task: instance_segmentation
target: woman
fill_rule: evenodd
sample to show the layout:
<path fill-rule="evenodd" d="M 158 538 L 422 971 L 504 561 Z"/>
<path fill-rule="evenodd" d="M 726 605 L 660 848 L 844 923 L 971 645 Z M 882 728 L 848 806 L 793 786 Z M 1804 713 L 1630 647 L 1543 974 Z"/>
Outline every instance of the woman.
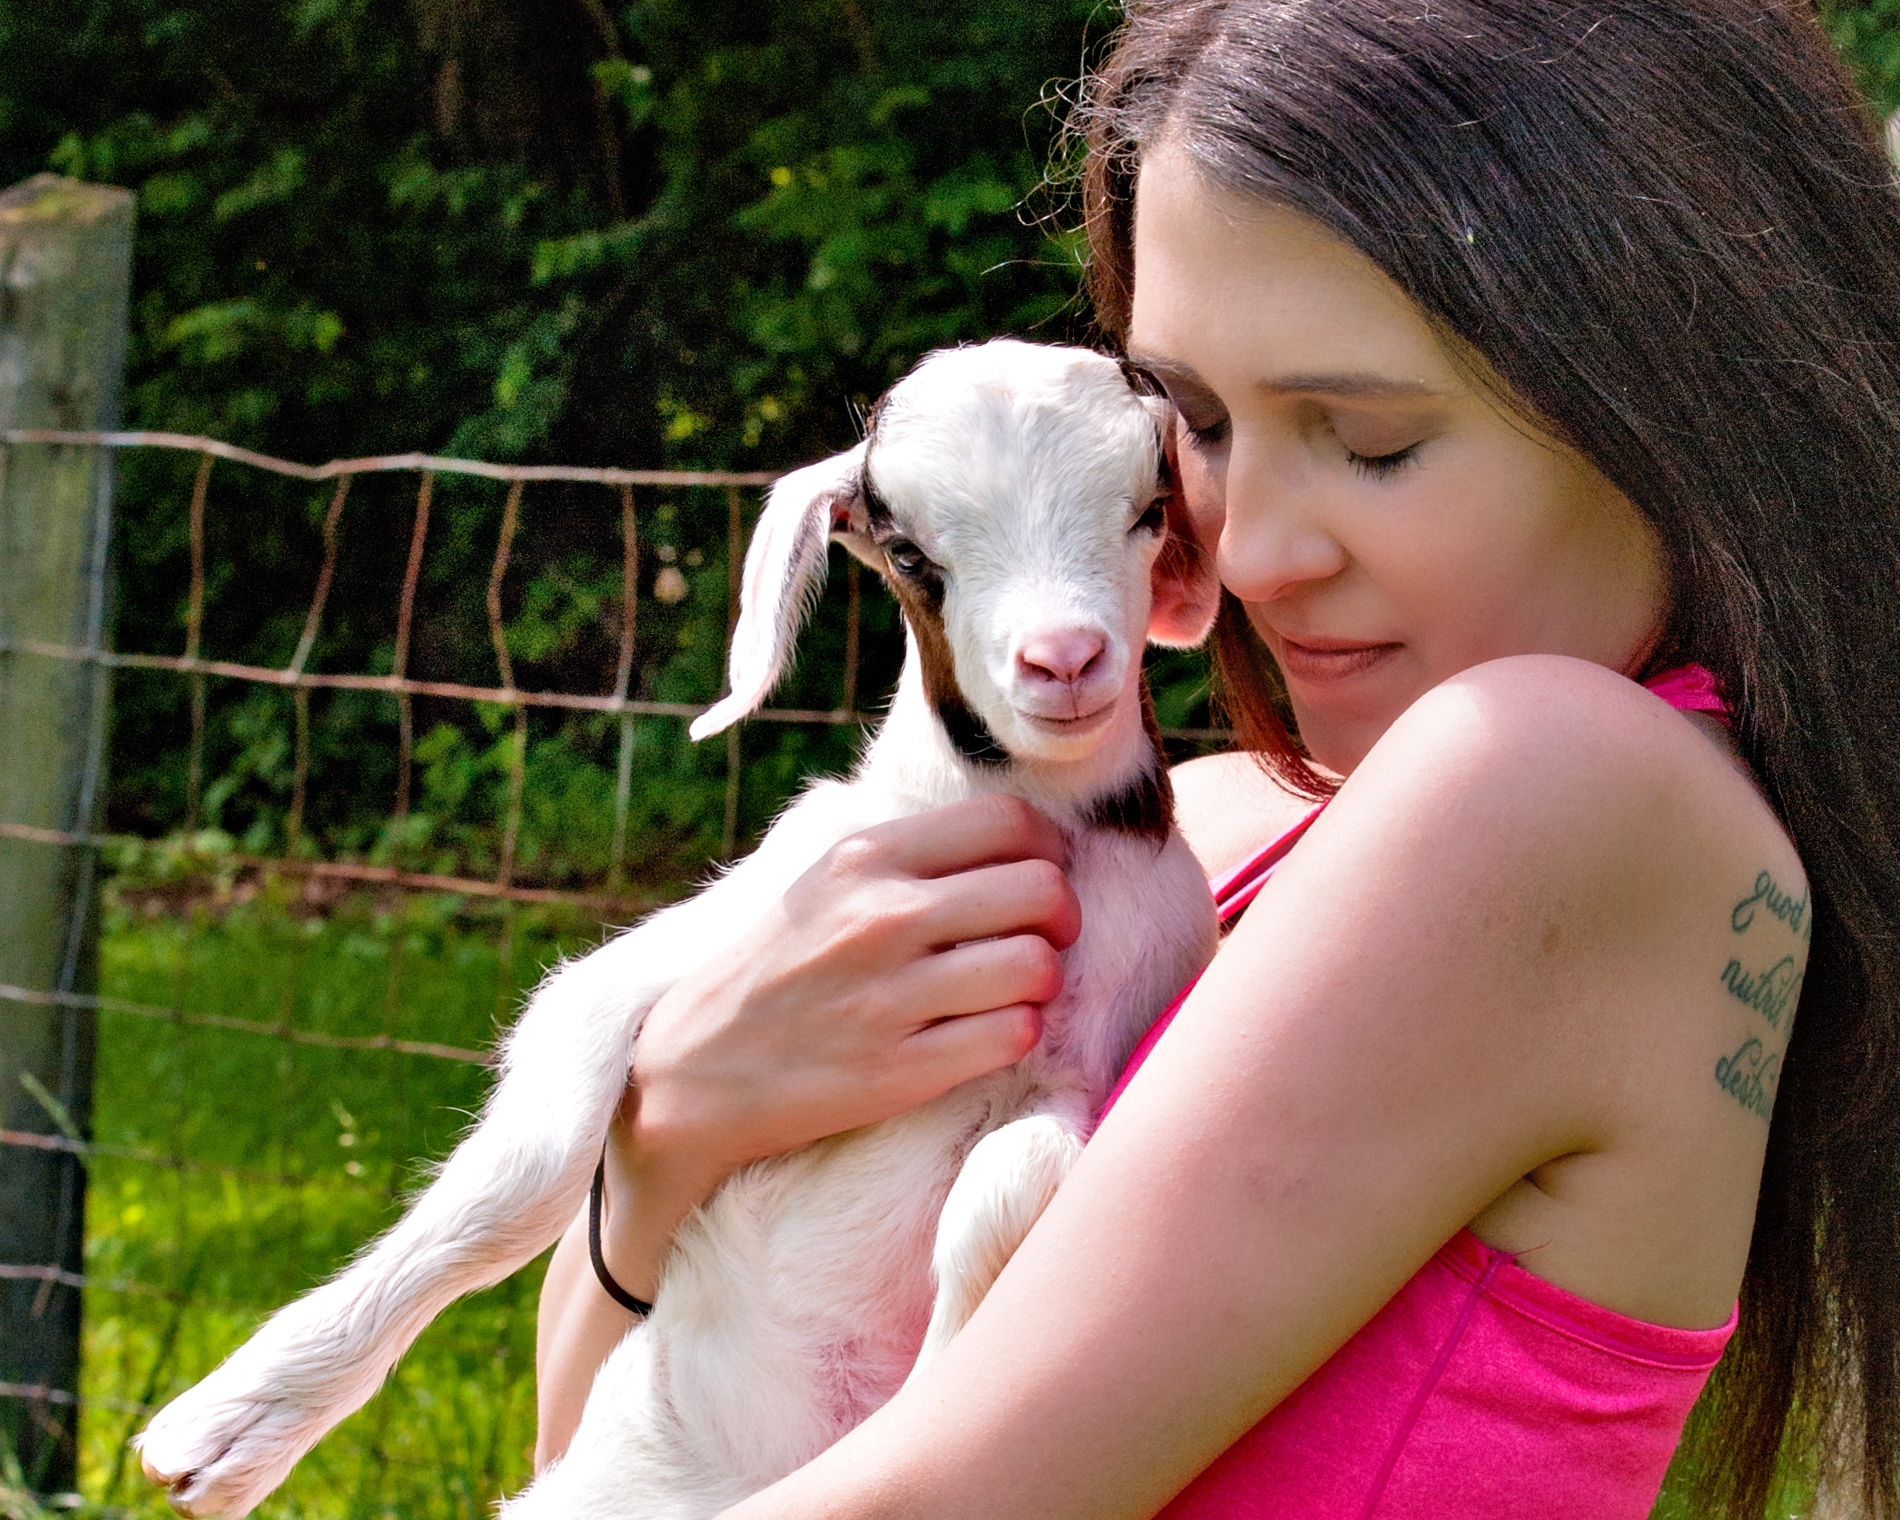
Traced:
<path fill-rule="evenodd" d="M 923 1379 L 806 1469 L 730 1513 L 738 1517 L 1239 1514 L 1643 1515 L 1688 1402 L 1741 1313 L 1701 1424 L 1700 1512 L 1762 1515 L 1788 1437 L 1799 1491 L 1821 1476 L 1900 1500 L 1900 1193 L 1881 1150 L 1900 1130 L 1896 1084 L 1895 619 L 1900 233 L 1888 167 L 1824 37 L 1793 0 L 1140 0 L 1085 104 L 1091 279 L 1103 327 L 1175 402 L 1180 520 L 1221 571 L 1223 676 L 1251 749 L 1180 769 L 1181 824 L 1212 874 L 1242 861 L 1337 791 L 1260 892 L 966 1332 Z M 648 1020 L 610 1171 L 612 1273 L 647 1292 L 677 1220 L 738 1164 L 901 1109 L 1026 1049 L 1074 922 L 1052 829 L 1022 812 L 976 804 L 873 831 L 813 870 L 743 956 L 679 986 Z M 544 1456 L 564 1444 L 593 1368 L 629 1321 L 594 1285 L 581 1236 L 569 1235 L 543 1293 Z M 1583 1345 L 1577 1387 L 1554 1388 L 1535 1347 L 1474 1368 L 1455 1356 L 1474 1313 Z M 986 975 L 950 982 L 934 952 L 1001 899 L 1022 929 L 991 944 Z M 1462 1272 L 1474 1283 L 1454 1325 L 1412 1366 L 1394 1328 Z M 1674 711 L 1637 683 L 1696 684 L 1729 715 Z"/>

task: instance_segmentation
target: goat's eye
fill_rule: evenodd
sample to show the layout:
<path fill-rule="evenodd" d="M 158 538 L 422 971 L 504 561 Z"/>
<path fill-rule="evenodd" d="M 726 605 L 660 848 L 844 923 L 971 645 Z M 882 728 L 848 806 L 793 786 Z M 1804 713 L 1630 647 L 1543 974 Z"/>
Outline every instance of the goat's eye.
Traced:
<path fill-rule="evenodd" d="M 1158 497 L 1136 520 L 1130 531 L 1161 532 L 1165 525 L 1165 512 L 1163 503 Z"/>
<path fill-rule="evenodd" d="M 885 552 L 892 568 L 899 576 L 912 577 L 921 574 L 933 564 L 919 547 L 907 539 L 898 538 L 890 541 L 885 545 Z"/>

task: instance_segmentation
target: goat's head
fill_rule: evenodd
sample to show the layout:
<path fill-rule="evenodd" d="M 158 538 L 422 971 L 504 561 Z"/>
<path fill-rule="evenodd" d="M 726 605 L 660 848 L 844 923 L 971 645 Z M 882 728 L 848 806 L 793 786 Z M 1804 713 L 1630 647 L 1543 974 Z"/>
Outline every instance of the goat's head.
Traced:
<path fill-rule="evenodd" d="M 786 476 L 774 488 L 748 553 L 731 656 L 731 694 L 692 725 L 695 739 L 718 731 L 754 709 L 778 680 L 823 573 L 827 537 L 836 537 L 886 579 L 906 615 L 929 698 L 953 741 L 971 759 L 1070 759 L 1091 749 L 1118 705 L 1135 687 L 1144 640 L 1186 647 L 1206 637 L 1219 597 L 1211 566 L 1190 543 L 1172 541 L 1157 405 L 1132 391 L 1115 361 L 1089 351 L 999 341 L 929 355 L 878 403 L 867 439 L 854 449 Z"/>

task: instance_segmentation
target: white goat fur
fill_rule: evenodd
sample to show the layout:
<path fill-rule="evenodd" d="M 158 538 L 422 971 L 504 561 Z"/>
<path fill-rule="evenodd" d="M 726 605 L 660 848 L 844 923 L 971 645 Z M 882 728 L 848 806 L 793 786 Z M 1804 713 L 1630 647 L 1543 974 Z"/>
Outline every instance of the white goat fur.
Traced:
<path fill-rule="evenodd" d="M 1139 788 L 1161 762 L 1143 716 L 1139 666 L 1161 533 L 1152 526 L 1160 466 L 1156 418 L 1106 357 L 1001 341 L 930 355 L 882 402 L 866 444 L 785 477 L 772 492 L 747 558 L 728 698 L 694 726 L 698 738 L 755 708 L 782 673 L 833 536 L 896 582 L 882 547 L 900 536 L 941 566 L 941 619 L 962 700 L 1010 757 L 977 763 L 958 751 L 938 714 L 915 628 L 893 706 L 851 780 L 815 783 L 778 820 L 754 853 L 715 883 L 548 976 L 505 1042 L 500 1076 L 483 1116 L 401 1222 L 340 1276 L 280 1311 L 218 1369 L 163 1410 L 139 1439 L 143 1458 L 184 1514 L 246 1515 L 325 1432 L 367 1400 L 415 1335 L 453 1299 L 512 1273 L 556 1240 L 582 1206 L 646 1011 L 680 976 L 726 950 L 831 846 L 868 826 L 985 792 L 1021 794 L 1065 828 L 1083 923 L 1037 1049 L 1012 1068 L 969 1082 L 910 1113 L 741 1170 L 679 1232 L 650 1318 L 632 1331 L 600 1370 L 569 1453 L 502 1511 L 506 1520 L 683 1520 L 714 1515 L 813 1457 L 887 1399 L 962 1326 L 1074 1161 L 1117 1071 L 1143 1027 L 1213 952 L 1216 927 L 1202 874 L 1177 834 L 1104 826 L 1101 803 Z M 1025 679 L 1021 651 L 1039 632 L 1083 628 L 1104 640 L 1090 671 L 1053 693 Z M 1185 605 L 1175 586 L 1174 643 L 1204 636 L 1215 593 L 1205 567 L 1190 567 Z M 1057 699 L 1106 719 L 1060 727 Z"/>

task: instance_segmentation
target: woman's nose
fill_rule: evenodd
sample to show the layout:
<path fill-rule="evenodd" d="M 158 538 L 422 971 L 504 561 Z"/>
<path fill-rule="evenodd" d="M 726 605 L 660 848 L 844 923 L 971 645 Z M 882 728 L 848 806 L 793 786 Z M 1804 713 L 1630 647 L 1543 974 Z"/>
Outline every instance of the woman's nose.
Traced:
<path fill-rule="evenodd" d="M 1237 443 L 1226 463 L 1216 562 L 1221 582 L 1244 602 L 1271 601 L 1304 585 L 1330 579 L 1346 567 L 1349 555 L 1334 534 L 1301 460 L 1276 461 L 1270 454 Z"/>

